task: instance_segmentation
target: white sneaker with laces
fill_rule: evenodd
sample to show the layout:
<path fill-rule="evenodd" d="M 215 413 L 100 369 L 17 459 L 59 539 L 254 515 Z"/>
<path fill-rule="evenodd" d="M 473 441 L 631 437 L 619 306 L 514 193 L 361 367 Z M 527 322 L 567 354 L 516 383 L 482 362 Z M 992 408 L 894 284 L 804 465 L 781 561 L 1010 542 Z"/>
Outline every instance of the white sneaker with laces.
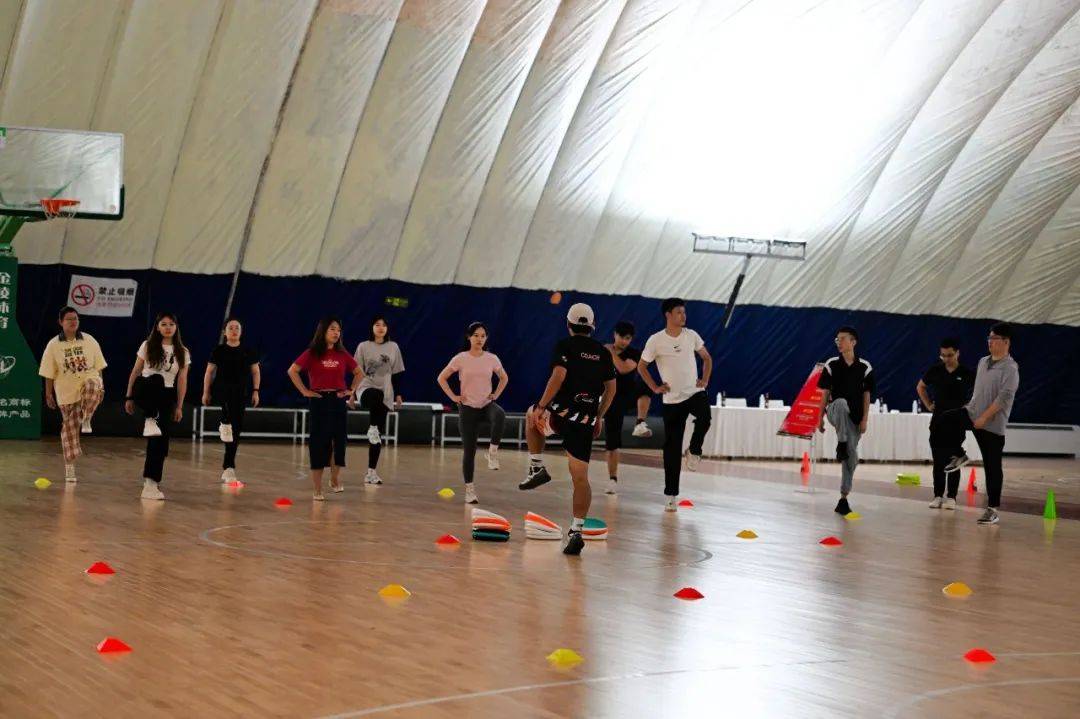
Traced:
<path fill-rule="evenodd" d="M 143 435 L 145 437 L 152 437 L 161 436 L 162 432 L 156 419 L 147 417 L 144 422 Z"/>
<path fill-rule="evenodd" d="M 465 484 L 465 503 L 470 504 L 478 504 L 479 502 L 477 495 L 473 487 L 472 483 Z"/>
<path fill-rule="evenodd" d="M 230 424 L 221 423 L 219 426 L 219 437 L 223 443 L 230 443 L 234 441 L 232 425 Z"/>
<path fill-rule="evenodd" d="M 957 503 L 955 498 L 946 498 L 943 505 L 943 509 L 952 511 L 956 510 Z"/>
<path fill-rule="evenodd" d="M 325 501 L 325 499 L 324 495 L 320 492 L 316 493 L 313 493 L 313 498 L 312 496 L 313 501 Z"/>
<path fill-rule="evenodd" d="M 91 421 L 89 416 L 82 421 L 81 426 L 81 434 L 91 434 L 92 430 Z"/>
<path fill-rule="evenodd" d="M 500 470 L 500 463 L 496 450 L 490 447 L 486 454 L 487 464 L 489 470 Z"/>
<path fill-rule="evenodd" d="M 141 499 L 154 500 L 164 500 L 165 496 L 161 491 L 157 482 L 148 478 L 144 478 L 144 486 L 141 495 Z"/>
<path fill-rule="evenodd" d="M 938 509 L 942 508 L 944 502 L 943 498 L 939 496 L 935 496 L 928 506 L 932 509 Z"/>
<path fill-rule="evenodd" d="M 74 464 L 65 464 L 65 478 L 66 482 L 71 483 L 77 482 L 75 466 Z"/>
<path fill-rule="evenodd" d="M 988 507 L 982 516 L 977 520 L 977 524 L 984 525 L 998 524 L 999 520 L 999 516 L 995 509 Z"/>
<path fill-rule="evenodd" d="M 617 489 L 618 483 L 617 479 L 609 478 L 608 486 L 604 493 L 609 495 L 613 495 L 617 494 Z"/>
<path fill-rule="evenodd" d="M 339 479 L 336 485 L 331 481 L 329 488 L 332 493 L 342 493 L 344 490 L 343 482 Z"/>
<path fill-rule="evenodd" d="M 228 468 L 223 470 L 221 477 L 222 483 L 227 483 L 237 481 L 237 477 L 234 468 Z"/>
<path fill-rule="evenodd" d="M 365 479 L 365 484 L 375 485 L 379 485 L 384 484 L 382 480 L 374 469 L 368 469 Z"/>
<path fill-rule="evenodd" d="M 378 427 L 373 425 L 368 429 L 367 437 L 369 444 L 374 445 L 379 445 L 381 442 L 381 436 Z"/>
<path fill-rule="evenodd" d="M 646 438 L 651 437 L 653 433 L 645 421 L 638 421 L 635 425 L 631 435 L 635 437 Z"/>
<path fill-rule="evenodd" d="M 665 511 L 670 512 L 678 512 L 678 497 L 667 497 L 665 505 Z"/>
<path fill-rule="evenodd" d="M 701 455 L 696 455 L 687 450 L 686 457 L 686 469 L 689 471 L 695 471 L 699 465 L 702 458 Z"/>

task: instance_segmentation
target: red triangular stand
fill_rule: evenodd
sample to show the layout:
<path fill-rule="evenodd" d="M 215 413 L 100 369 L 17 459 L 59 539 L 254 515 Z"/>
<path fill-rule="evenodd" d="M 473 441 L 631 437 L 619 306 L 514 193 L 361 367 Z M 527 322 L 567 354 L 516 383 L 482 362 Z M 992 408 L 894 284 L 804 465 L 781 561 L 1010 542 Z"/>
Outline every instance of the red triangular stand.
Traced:
<path fill-rule="evenodd" d="M 829 536 L 820 540 L 820 544 L 827 546 L 840 546 L 844 543 L 842 541 L 834 536 Z"/>
<path fill-rule="evenodd" d="M 976 480 L 976 471 L 973 466 L 970 471 L 967 488 L 968 493 L 974 493 L 977 491 Z"/>
<path fill-rule="evenodd" d="M 281 507 L 285 507 L 292 506 L 293 502 L 289 498 L 285 497 L 280 497 L 274 502 L 275 506 Z"/>
<path fill-rule="evenodd" d="M 678 502 L 678 506 L 683 507 L 694 507 L 694 503 L 689 499 L 685 499 Z"/>
<path fill-rule="evenodd" d="M 460 540 L 452 534 L 444 534 L 437 539 L 435 543 L 441 545 L 456 545 L 460 544 Z"/>
<path fill-rule="evenodd" d="M 981 648 L 976 648 L 967 652 L 963 657 L 968 661 L 974 663 L 987 663 L 996 661 L 996 657 L 986 650 Z"/>
<path fill-rule="evenodd" d="M 110 575 L 115 574 L 115 570 L 108 564 L 102 561 L 99 561 L 94 563 L 84 571 L 88 574 L 93 574 Z"/>
<path fill-rule="evenodd" d="M 132 648 L 121 640 L 113 637 L 107 637 L 97 645 L 97 651 L 102 654 L 109 653 L 114 653 L 131 652 Z"/>
<path fill-rule="evenodd" d="M 674 597 L 686 600 L 696 600 L 704 598 L 704 595 L 697 590 L 691 587 L 684 587 L 674 594 Z"/>

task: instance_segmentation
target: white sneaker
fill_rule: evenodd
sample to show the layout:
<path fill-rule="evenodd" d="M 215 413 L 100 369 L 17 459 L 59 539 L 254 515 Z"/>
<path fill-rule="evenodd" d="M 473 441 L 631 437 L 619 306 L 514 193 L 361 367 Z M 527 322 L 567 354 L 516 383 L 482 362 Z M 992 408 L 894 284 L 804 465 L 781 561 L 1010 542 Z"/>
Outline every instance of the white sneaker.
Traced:
<path fill-rule="evenodd" d="M 329 489 L 333 493 L 341 493 L 345 490 L 343 484 L 340 479 L 336 485 L 331 482 Z"/>
<path fill-rule="evenodd" d="M 147 417 L 144 422 L 143 437 L 152 437 L 161 436 L 162 434 L 158 421 L 154 418 Z"/>
<path fill-rule="evenodd" d="M 379 485 L 384 484 L 382 480 L 374 469 L 368 469 L 367 474 L 365 478 L 365 483 L 372 485 Z"/>
<path fill-rule="evenodd" d="M 74 464 L 65 464 L 65 478 L 66 482 L 73 483 L 77 482 L 76 473 Z"/>
<path fill-rule="evenodd" d="M 221 477 L 222 483 L 227 483 L 237 481 L 236 473 L 234 468 L 228 468 L 223 470 Z"/>
<path fill-rule="evenodd" d="M 234 441 L 233 432 L 231 424 L 221 423 L 223 424 L 219 424 L 219 437 L 223 443 L 231 443 Z"/>
<path fill-rule="evenodd" d="M 472 483 L 465 484 L 465 503 L 470 504 L 478 504 L 479 502 L 477 495 L 473 487 Z"/>
<path fill-rule="evenodd" d="M 653 433 L 645 421 L 638 421 L 635 425 L 631 435 L 635 437 L 646 438 L 652 437 Z"/>
<path fill-rule="evenodd" d="M 613 495 L 617 494 L 617 487 L 618 483 L 616 479 L 609 478 L 608 488 L 604 492 L 609 495 Z"/>
<path fill-rule="evenodd" d="M 988 507 L 982 516 L 977 520 L 977 524 L 984 525 L 998 524 L 999 520 L 999 514 L 992 508 Z"/>
<path fill-rule="evenodd" d="M 489 448 L 486 454 L 486 457 L 489 470 L 500 470 L 500 464 L 497 452 Z"/>
<path fill-rule="evenodd" d="M 320 492 L 318 493 L 313 493 L 313 498 L 312 496 L 313 501 L 325 501 L 325 499 L 324 495 Z"/>
<path fill-rule="evenodd" d="M 677 512 L 678 508 L 678 497 L 668 497 L 665 504 L 665 511 L 670 512 Z"/>
<path fill-rule="evenodd" d="M 943 509 L 952 511 L 956 510 L 957 504 L 955 498 L 946 498 L 943 505 Z"/>
<path fill-rule="evenodd" d="M 932 509 L 938 509 L 942 508 L 944 502 L 943 498 L 939 496 L 935 496 L 931 502 L 928 506 Z"/>
<path fill-rule="evenodd" d="M 92 429 L 90 417 L 86 417 L 81 424 L 81 434 L 92 434 Z"/>
<path fill-rule="evenodd" d="M 161 491 L 157 482 L 148 478 L 144 478 L 144 486 L 141 495 L 141 499 L 154 500 L 164 500 L 165 496 Z"/>
<path fill-rule="evenodd" d="M 381 436 L 378 427 L 373 425 L 368 429 L 367 437 L 369 444 L 374 445 L 379 445 L 381 442 Z"/>
<path fill-rule="evenodd" d="M 686 469 L 689 471 L 695 471 L 699 465 L 703 456 L 694 454 L 687 450 L 686 457 Z"/>

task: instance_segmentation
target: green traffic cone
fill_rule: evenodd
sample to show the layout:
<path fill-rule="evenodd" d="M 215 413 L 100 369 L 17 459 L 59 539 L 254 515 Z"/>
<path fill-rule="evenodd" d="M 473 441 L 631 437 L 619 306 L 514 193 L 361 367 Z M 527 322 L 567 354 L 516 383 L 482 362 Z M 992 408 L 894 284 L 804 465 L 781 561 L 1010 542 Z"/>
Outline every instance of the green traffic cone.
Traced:
<path fill-rule="evenodd" d="M 1044 511 L 1044 519 L 1053 520 L 1057 519 L 1055 498 L 1053 490 L 1048 490 Z"/>

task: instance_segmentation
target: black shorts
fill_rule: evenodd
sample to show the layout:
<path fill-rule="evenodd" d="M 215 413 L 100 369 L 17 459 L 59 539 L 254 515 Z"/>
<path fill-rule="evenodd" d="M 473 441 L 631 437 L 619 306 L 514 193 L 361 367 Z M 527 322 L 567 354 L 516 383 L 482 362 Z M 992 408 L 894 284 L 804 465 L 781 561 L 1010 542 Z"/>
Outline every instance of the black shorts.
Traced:
<path fill-rule="evenodd" d="M 605 448 L 610 451 L 622 448 L 622 437 L 623 421 L 630 408 L 630 403 L 626 402 L 619 402 L 620 398 L 616 396 L 615 400 L 609 408 L 607 412 L 604 416 Z"/>
<path fill-rule="evenodd" d="M 590 461 L 593 438 L 593 426 L 569 421 L 553 412 L 549 417 L 549 422 L 552 430 L 561 437 L 564 450 L 572 457 L 586 463 Z"/>
<path fill-rule="evenodd" d="M 642 379 L 637 379 L 635 386 L 635 403 L 638 398 L 645 396 L 651 399 L 654 393 L 648 387 Z"/>

